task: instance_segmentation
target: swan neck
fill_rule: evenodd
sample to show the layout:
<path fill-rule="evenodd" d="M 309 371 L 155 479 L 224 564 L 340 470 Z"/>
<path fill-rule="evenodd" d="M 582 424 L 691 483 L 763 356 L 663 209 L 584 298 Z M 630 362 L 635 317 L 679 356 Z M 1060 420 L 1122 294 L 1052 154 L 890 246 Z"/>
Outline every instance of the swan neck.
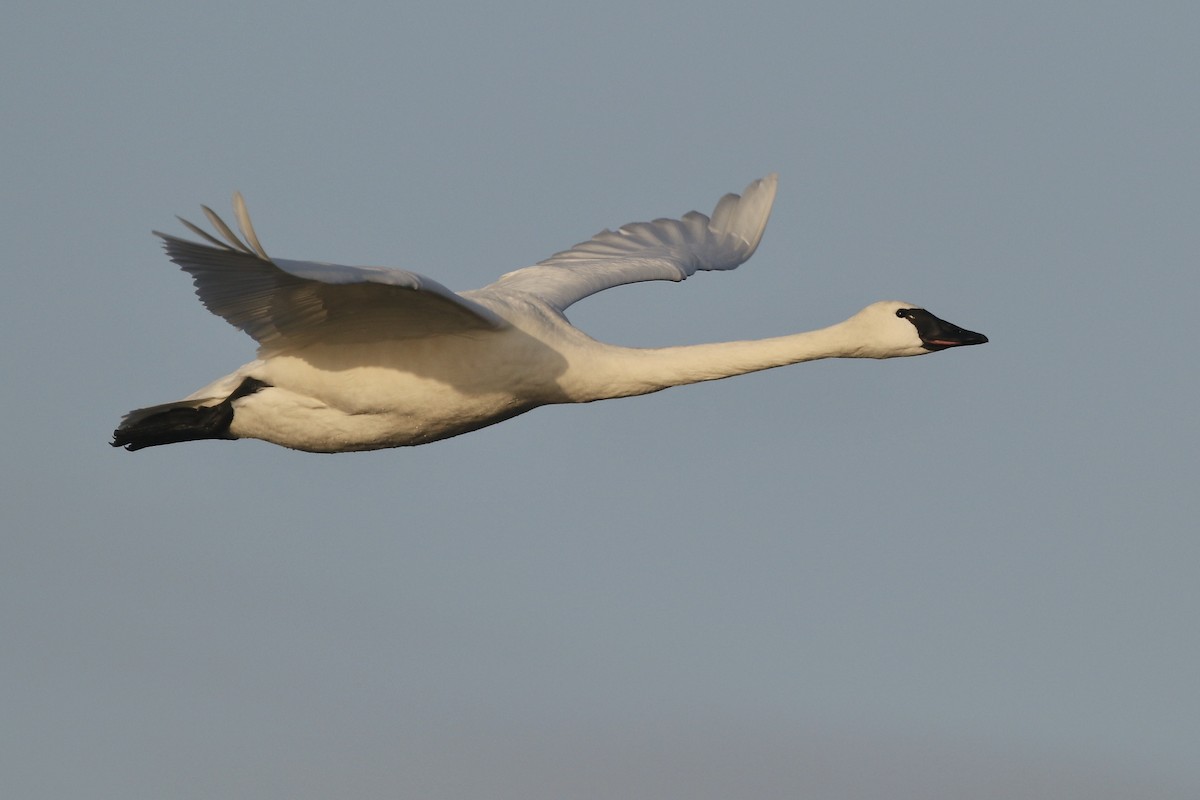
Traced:
<path fill-rule="evenodd" d="M 659 348 L 611 348 L 609 369 L 598 372 L 607 377 L 598 388 L 603 398 L 650 393 L 673 386 L 716 380 L 787 365 L 833 357 L 871 357 L 871 353 L 863 352 L 849 334 L 847 323 L 843 322 L 823 329 L 766 339 Z"/>

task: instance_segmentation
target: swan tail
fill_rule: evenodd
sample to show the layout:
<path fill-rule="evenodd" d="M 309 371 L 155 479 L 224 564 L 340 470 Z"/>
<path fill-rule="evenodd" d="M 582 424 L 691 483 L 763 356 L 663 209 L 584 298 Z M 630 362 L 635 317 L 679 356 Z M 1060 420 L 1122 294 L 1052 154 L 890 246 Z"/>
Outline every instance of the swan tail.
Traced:
<path fill-rule="evenodd" d="M 270 385 L 253 378 L 245 378 L 234 392 L 223 400 L 211 405 L 212 398 L 186 400 L 134 410 L 125 416 L 113 434 L 112 446 L 134 451 L 153 446 L 208 439 L 237 439 L 230 431 L 234 416 L 233 401 Z"/>

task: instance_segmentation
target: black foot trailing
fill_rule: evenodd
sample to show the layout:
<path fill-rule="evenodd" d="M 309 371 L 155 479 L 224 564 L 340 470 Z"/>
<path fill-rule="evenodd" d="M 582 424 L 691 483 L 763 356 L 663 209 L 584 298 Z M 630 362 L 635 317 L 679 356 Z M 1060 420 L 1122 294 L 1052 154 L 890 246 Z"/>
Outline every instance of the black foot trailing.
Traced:
<path fill-rule="evenodd" d="M 114 433 L 111 445 L 133 451 L 149 447 L 180 442 L 208 439 L 237 439 L 229 432 L 234 416 L 233 401 L 269 387 L 268 383 L 252 378 L 245 378 L 233 393 L 216 405 L 198 406 L 184 402 L 148 409 L 149 413 L 143 415 L 133 411 Z"/>

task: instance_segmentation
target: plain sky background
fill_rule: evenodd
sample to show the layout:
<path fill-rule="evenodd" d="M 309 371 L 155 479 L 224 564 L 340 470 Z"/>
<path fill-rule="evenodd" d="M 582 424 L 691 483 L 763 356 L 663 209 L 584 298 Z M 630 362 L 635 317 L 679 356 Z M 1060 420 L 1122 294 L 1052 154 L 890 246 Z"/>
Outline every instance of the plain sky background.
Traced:
<path fill-rule="evenodd" d="M 973 798 L 1194 798 L 1200 795 L 1200 572 L 1196 335 L 1200 230 L 1200 7 L 1193 3 L 943 2 L 86 3 L 9 3 L 0 39 L 4 267 L 0 573 L 0 793 L 11 798 Z M 628 345 L 661 345 L 768 336 L 827 325 L 878 299 L 901 298 L 991 337 L 991 344 L 914 359 L 812 363 L 633 399 L 541 410 L 477 433 L 414 449 L 319 457 L 255 442 L 203 442 L 129 453 L 109 448 L 109 432 L 128 409 L 179 398 L 253 358 L 253 341 L 204 310 L 150 233 L 244 191 L 266 250 L 282 257 L 402 266 L 466 290 L 624 222 L 710 209 L 720 195 L 774 170 L 782 177 L 773 217 L 755 258 L 735 272 L 616 289 L 571 308 L 571 320 L 595 337 Z"/>

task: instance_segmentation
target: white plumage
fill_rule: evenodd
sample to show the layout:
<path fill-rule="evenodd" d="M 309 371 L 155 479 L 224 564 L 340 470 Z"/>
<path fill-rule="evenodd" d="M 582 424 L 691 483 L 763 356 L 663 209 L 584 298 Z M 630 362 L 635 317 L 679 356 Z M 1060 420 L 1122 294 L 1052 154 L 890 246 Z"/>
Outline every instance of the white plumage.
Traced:
<path fill-rule="evenodd" d="M 986 342 L 986 337 L 951 325 L 910 304 L 892 301 L 873 304 L 844 322 L 820 330 L 763 340 L 649 349 L 619 347 L 596 342 L 572 326 L 562 313 L 574 302 L 612 286 L 648 280 L 682 280 L 700 270 L 729 270 L 748 260 L 759 244 L 775 197 L 777 178 L 772 174 L 720 199 L 711 217 L 695 212 L 605 231 L 534 266 L 510 272 L 483 289 L 457 293 L 420 274 L 399 269 L 349 266 L 269 257 L 258 239 L 240 194 L 233 197 L 240 238 L 208 207 L 203 210 L 221 239 L 182 219 L 206 244 L 159 233 L 169 257 L 191 275 L 202 303 L 259 342 L 258 358 L 181 401 L 130 412 L 115 432 L 113 444 L 131 449 L 204 438 L 256 438 L 305 451 L 336 452 L 421 444 L 478 429 L 544 404 L 580 402 L 627 396 L 819 358 L 912 356 L 954 346 Z"/>

